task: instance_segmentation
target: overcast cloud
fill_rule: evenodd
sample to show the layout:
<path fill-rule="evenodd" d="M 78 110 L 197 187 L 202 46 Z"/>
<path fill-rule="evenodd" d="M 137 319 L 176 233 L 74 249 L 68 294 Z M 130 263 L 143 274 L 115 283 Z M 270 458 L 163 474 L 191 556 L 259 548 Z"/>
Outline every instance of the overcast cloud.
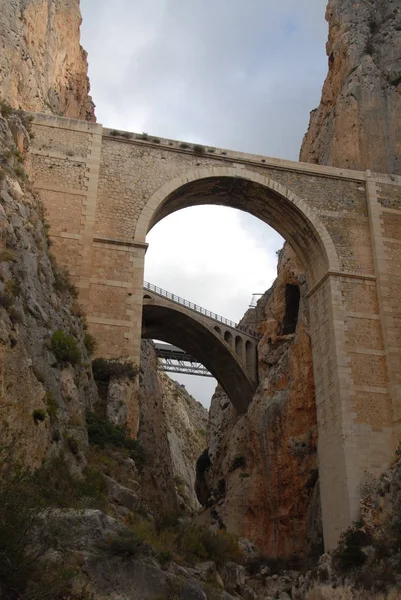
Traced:
<path fill-rule="evenodd" d="M 89 72 L 98 121 L 108 127 L 139 132 L 144 131 L 159 136 L 297 160 L 302 137 L 308 126 L 309 112 L 319 103 L 321 87 L 327 70 L 325 51 L 327 25 L 324 19 L 325 0 L 176 0 L 80 0 L 83 15 L 82 42 L 89 55 Z M 276 232 L 247 214 L 221 207 L 201 206 L 177 212 L 158 223 L 148 236 L 149 248 L 146 259 L 146 279 L 229 318 L 238 320 L 247 308 L 253 293 L 265 291 L 274 279 L 276 266 L 276 250 L 282 246 L 282 240 Z M 183 382 L 197 399 L 208 405 L 215 384 L 214 380 L 172 375 Z"/>

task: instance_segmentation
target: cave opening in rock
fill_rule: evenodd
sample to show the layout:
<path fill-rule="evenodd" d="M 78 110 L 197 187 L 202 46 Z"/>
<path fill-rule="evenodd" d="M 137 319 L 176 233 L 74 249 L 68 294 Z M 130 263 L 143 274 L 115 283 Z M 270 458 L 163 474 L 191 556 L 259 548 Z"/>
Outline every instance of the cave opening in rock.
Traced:
<path fill-rule="evenodd" d="M 298 286 L 293 284 L 287 284 L 285 291 L 285 313 L 283 321 L 283 335 L 294 334 L 296 329 L 298 318 L 300 298 L 300 291 Z"/>

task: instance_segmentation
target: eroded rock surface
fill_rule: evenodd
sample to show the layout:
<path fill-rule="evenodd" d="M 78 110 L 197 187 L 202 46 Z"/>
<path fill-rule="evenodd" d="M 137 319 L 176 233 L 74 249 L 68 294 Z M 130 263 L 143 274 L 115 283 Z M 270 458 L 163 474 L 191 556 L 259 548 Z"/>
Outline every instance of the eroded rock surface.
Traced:
<path fill-rule="evenodd" d="M 94 105 L 89 94 L 89 81 L 87 75 L 87 56 L 80 44 L 80 29 L 81 19 L 79 0 L 58 0 L 57 2 L 45 0 L 0 0 L 0 36 L 2 48 L 0 54 L 0 99 L 5 100 L 14 107 L 34 111 L 51 113 L 63 116 L 94 121 Z"/>
<path fill-rule="evenodd" d="M 280 256 L 277 278 L 273 286 L 259 301 L 256 309 L 248 311 L 242 322 L 257 322 L 263 337 L 259 345 L 259 370 L 260 384 L 246 415 L 238 416 L 226 395 L 219 389 L 213 397 L 210 413 L 208 436 L 208 448 L 211 465 L 204 474 L 209 494 L 204 512 L 199 517 L 200 522 L 212 522 L 250 540 L 261 550 L 271 555 L 287 556 L 296 553 L 319 552 L 322 542 L 319 503 L 316 445 L 317 432 L 314 387 L 305 280 L 302 270 L 289 246 L 285 246 Z"/>
<path fill-rule="evenodd" d="M 316 164 L 362 170 L 369 169 L 377 172 L 401 174 L 401 125 L 399 117 L 401 106 L 401 0 L 329 0 L 326 15 L 329 25 L 329 37 L 326 49 L 329 60 L 329 72 L 323 88 L 320 106 L 311 113 L 309 129 L 304 139 L 299 160 Z"/>
<path fill-rule="evenodd" d="M 166 374 L 157 370 L 157 360 L 152 341 L 142 341 L 139 404 L 140 422 L 138 435 L 152 466 L 144 476 L 148 486 L 157 489 L 158 501 L 164 510 L 179 507 L 183 509 L 196 510 L 199 506 L 194 489 L 196 459 L 204 447 L 207 422 L 207 411 L 178 384 L 170 379 Z"/>
<path fill-rule="evenodd" d="M 32 191 L 24 176 L 20 156 L 17 152 L 17 141 L 26 140 L 21 146 L 28 146 L 29 135 L 20 119 L 13 114 L 7 119 L 0 117 L 0 394 L 2 447 L 12 445 L 16 459 L 30 467 L 38 467 L 46 454 L 71 445 L 77 455 L 88 447 L 84 412 L 92 407 L 97 397 L 89 360 L 84 344 L 84 324 L 74 309 L 75 301 L 67 289 L 63 289 L 63 274 L 51 259 L 43 217 L 43 209 L 39 198 Z M 80 364 L 72 365 L 57 359 L 51 346 L 51 336 L 58 330 L 74 337 L 81 354 Z"/>

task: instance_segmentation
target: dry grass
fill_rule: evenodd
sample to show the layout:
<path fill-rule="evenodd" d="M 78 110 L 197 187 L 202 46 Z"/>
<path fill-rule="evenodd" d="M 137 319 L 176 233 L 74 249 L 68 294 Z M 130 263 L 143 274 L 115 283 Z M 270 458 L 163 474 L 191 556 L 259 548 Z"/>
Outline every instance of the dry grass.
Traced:
<path fill-rule="evenodd" d="M 308 593 L 305 600 L 401 600 L 401 591 L 393 590 L 386 593 L 372 593 L 365 590 L 357 590 L 348 586 L 346 587 L 340 587 L 334 588 L 328 585 L 317 585 Z"/>

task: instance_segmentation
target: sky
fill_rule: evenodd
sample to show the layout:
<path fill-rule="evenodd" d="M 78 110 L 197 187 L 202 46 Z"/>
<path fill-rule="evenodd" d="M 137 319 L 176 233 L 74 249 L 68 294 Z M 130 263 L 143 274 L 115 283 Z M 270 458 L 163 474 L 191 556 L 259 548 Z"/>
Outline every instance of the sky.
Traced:
<path fill-rule="evenodd" d="M 88 54 L 91 89 L 98 121 L 107 127 L 136 132 L 275 157 L 297 160 L 303 136 L 307 129 L 310 111 L 319 104 L 322 85 L 327 71 L 326 43 L 325 0 L 153 0 L 81 0 L 82 16 L 81 41 Z M 275 231 L 249 214 L 219 206 L 199 206 L 179 211 L 160 221 L 148 235 L 149 248 L 146 256 L 145 273 L 146 280 L 235 321 L 240 319 L 248 307 L 254 293 L 262 293 L 271 286 L 276 274 L 276 251 L 282 247 L 283 240 Z M 208 406 L 216 384 L 215 380 L 173 374 L 197 400 Z"/>

